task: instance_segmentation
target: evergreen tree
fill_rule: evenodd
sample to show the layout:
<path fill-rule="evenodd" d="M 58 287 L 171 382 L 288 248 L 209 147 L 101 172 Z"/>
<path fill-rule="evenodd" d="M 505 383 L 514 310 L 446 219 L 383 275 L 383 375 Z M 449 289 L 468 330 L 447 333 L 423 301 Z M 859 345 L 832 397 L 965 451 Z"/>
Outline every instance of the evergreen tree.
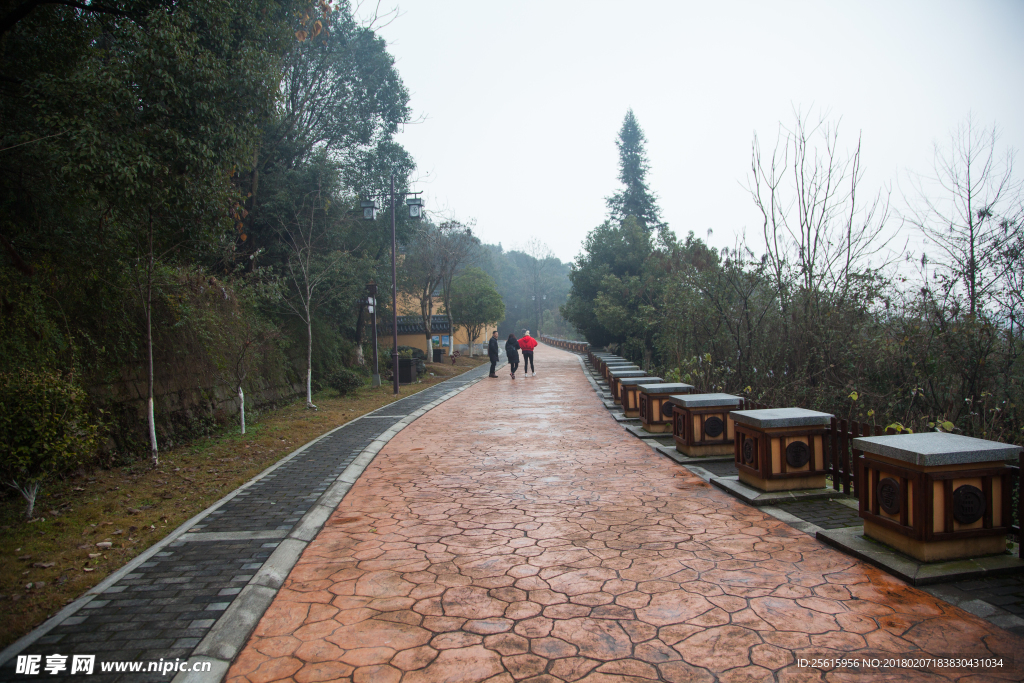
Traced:
<path fill-rule="evenodd" d="M 625 187 L 607 200 L 611 221 L 618 222 L 632 215 L 648 230 L 665 227 L 660 218 L 660 210 L 647 184 L 646 177 L 649 167 L 645 149 L 646 139 L 631 108 L 625 117 L 616 142 L 619 151 L 620 161 L 619 179 Z"/>

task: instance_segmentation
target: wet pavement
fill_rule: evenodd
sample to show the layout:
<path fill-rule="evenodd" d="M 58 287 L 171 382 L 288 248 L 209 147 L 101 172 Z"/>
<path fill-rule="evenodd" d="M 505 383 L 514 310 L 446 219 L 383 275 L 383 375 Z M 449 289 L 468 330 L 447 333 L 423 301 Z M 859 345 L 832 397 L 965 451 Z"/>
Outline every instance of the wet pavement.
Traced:
<path fill-rule="evenodd" d="M 609 681 L 842 681 L 1021 680 L 1024 676 L 1024 639 L 822 544 L 812 537 L 726 495 L 629 435 L 602 406 L 573 354 L 541 346 L 536 378 L 485 380 L 427 413 L 393 438 L 376 457 L 299 560 L 227 676 L 230 681 L 489 682 Z M 1000 660 L 988 669 L 930 659 L 967 656 Z"/>
<path fill-rule="evenodd" d="M 345 425 L 304 446 L 198 517 L 186 533 L 171 538 L 127 572 L 120 572 L 88 593 L 76 611 L 48 629 L 47 624 L 30 634 L 37 637 L 18 653 L 36 657 L 92 655 L 98 658 L 92 681 L 143 683 L 171 680 L 172 675 L 143 669 L 143 673 L 101 673 L 101 662 L 162 662 L 188 659 L 225 616 L 280 544 L 300 527 L 304 516 L 362 452 L 408 414 L 485 375 L 488 367 L 481 366 L 393 403 Z M 0 667 L 0 681 L 38 681 L 39 674 L 19 674 L 14 656 Z M 66 666 L 62 671 L 43 674 L 48 681 L 80 680 Z"/>

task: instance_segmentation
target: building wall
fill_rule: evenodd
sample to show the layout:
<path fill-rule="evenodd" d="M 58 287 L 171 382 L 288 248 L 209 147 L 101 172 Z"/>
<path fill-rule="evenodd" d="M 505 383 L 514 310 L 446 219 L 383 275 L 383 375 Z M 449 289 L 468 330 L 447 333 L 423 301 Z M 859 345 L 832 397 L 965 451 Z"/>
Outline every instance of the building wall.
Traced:
<path fill-rule="evenodd" d="M 399 334 L 399 346 L 407 346 L 420 349 L 426 352 L 427 349 L 425 335 L 419 333 L 415 334 Z M 473 355 L 486 354 L 486 344 L 493 332 L 497 329 L 496 325 L 486 328 L 474 341 Z M 466 330 L 460 329 L 455 333 L 454 348 L 463 354 L 467 354 L 469 342 Z M 390 349 L 390 336 L 385 340 L 379 340 L 383 345 L 385 341 Z M 442 338 L 446 335 L 434 335 Z"/>
<path fill-rule="evenodd" d="M 400 292 L 398 298 L 398 315 L 422 316 L 419 300 L 406 293 Z M 413 347 L 427 352 L 426 339 L 423 334 L 399 334 L 399 345 Z M 492 333 L 497 330 L 497 325 L 493 325 L 486 328 L 474 341 L 473 355 L 486 354 L 486 345 Z M 460 329 L 455 332 L 454 349 L 464 354 L 468 353 L 469 345 L 468 334 L 464 329 Z M 442 315 L 443 301 L 440 296 L 434 297 L 433 308 L 433 315 Z M 387 341 L 388 348 L 390 348 L 390 337 Z M 449 352 L 449 348 L 443 344 L 441 344 Z M 446 335 L 433 335 L 441 338 Z"/>

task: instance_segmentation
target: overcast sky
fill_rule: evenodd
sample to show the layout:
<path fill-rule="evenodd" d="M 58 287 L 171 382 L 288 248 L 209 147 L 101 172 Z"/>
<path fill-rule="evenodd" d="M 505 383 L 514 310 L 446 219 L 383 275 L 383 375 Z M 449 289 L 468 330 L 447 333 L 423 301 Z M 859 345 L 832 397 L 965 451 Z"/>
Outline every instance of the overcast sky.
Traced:
<path fill-rule="evenodd" d="M 501 3 L 447 0 L 405 0 L 395 21 L 380 30 L 409 90 L 416 123 L 405 127 L 398 139 L 414 156 L 428 209 L 475 223 L 483 241 L 515 247 L 536 236 L 564 261 L 576 258 L 586 233 L 606 219 L 605 199 L 619 188 L 616 137 L 627 109 L 632 107 L 646 135 L 650 181 L 668 225 L 680 236 L 692 230 L 715 246 L 730 246 L 744 229 L 754 250 L 761 250 L 760 221 L 747 189 L 753 134 L 773 145 L 780 122 L 791 123 L 794 109 L 828 111 L 840 124 L 840 145 L 852 147 L 861 133 L 867 190 L 891 184 L 896 205 L 908 187 L 907 171 L 930 172 L 935 143 L 948 144 L 950 131 L 971 112 L 979 123 L 999 125 L 1002 147 L 1024 147 L 1024 2 L 1013 0 L 805 2 L 556 1 Z"/>

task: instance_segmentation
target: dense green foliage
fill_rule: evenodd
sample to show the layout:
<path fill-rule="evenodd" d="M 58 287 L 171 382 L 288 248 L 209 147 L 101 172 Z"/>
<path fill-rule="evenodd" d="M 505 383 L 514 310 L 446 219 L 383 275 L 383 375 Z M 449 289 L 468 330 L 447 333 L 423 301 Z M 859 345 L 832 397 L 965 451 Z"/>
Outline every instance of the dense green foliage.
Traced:
<path fill-rule="evenodd" d="M 22 369 L 16 372 L 0 373 L 0 481 L 22 494 L 28 503 L 26 515 L 31 519 L 36 495 L 41 482 L 51 476 L 83 464 L 92 456 L 96 443 L 97 429 L 89 414 L 86 395 L 71 379 L 52 372 L 38 372 Z"/>
<path fill-rule="evenodd" d="M 505 317 L 506 311 L 504 302 L 495 287 L 493 279 L 480 268 L 474 267 L 465 270 L 453 280 L 451 296 L 451 317 L 457 329 L 465 329 L 469 340 L 481 339 L 483 327 L 502 321 Z M 474 352 L 471 344 L 470 355 Z"/>
<path fill-rule="evenodd" d="M 366 384 L 366 376 L 363 374 L 349 368 L 339 367 L 327 375 L 326 384 L 340 395 L 345 396 Z"/>
<path fill-rule="evenodd" d="M 844 156 L 836 128 L 824 122 L 810 127 L 800 116 L 790 131 L 785 131 L 771 159 L 763 159 L 755 139 L 751 196 L 764 215 L 763 256 L 742 242 L 734 249 L 715 250 L 690 232 L 682 241 L 666 229 L 652 235 L 635 216 L 614 217 L 591 231 L 571 271 L 572 291 L 561 311 L 595 346 L 608 346 L 659 375 L 692 383 L 697 389 L 747 395 L 772 405 L 806 407 L 895 428 L 952 430 L 993 439 L 1024 442 L 1024 335 L 1021 328 L 1024 211 L 1021 190 L 1008 163 L 999 167 L 992 131 L 962 127 L 939 155 L 934 185 L 922 186 L 919 204 L 904 211 L 929 240 L 919 268 L 897 249 L 887 260 L 885 245 L 897 243 L 885 194 L 866 200 L 856 192 L 860 177 L 860 144 Z"/>
<path fill-rule="evenodd" d="M 500 323 L 498 329 L 501 339 L 513 332 L 518 338 L 524 329 L 529 329 L 533 335 L 543 330 L 548 334 L 567 337 L 575 333 L 561 316 L 558 309 L 564 303 L 570 287 L 568 276 L 568 264 L 564 264 L 544 245 L 534 240 L 519 249 L 506 250 L 500 245 L 484 245 L 482 254 L 479 260 L 480 266 L 494 280 L 496 288 L 505 303 L 505 318 Z"/>
<path fill-rule="evenodd" d="M 414 162 L 392 137 L 409 116 L 408 95 L 382 39 L 353 18 L 348 3 L 202 0 L 111 0 L 87 5 L 26 3 L 4 8 L 0 24 L 0 372 L 14 377 L 24 370 L 63 377 L 88 394 L 90 406 L 119 458 L 129 458 L 142 449 L 147 385 L 159 396 L 184 392 L 187 409 L 173 413 L 157 400 L 157 431 L 163 444 L 209 429 L 224 402 L 243 389 L 257 407 L 264 389 L 279 397 L 309 377 L 313 388 L 325 386 L 325 376 L 359 360 L 367 320 L 362 302 L 367 281 L 390 281 L 390 216 L 366 223 L 355 209 L 361 196 L 383 202 L 392 178 L 402 192 Z M 410 236 L 409 220 L 399 220 L 400 240 Z M 378 298 L 391 299 L 383 285 Z"/>
<path fill-rule="evenodd" d="M 648 230 L 663 227 L 656 199 L 650 191 L 647 180 L 647 174 L 650 170 L 645 148 L 646 138 L 631 108 L 625 116 L 616 144 L 618 149 L 620 164 L 619 180 L 624 187 L 607 200 L 610 218 L 614 221 L 620 221 L 631 215 Z"/>

